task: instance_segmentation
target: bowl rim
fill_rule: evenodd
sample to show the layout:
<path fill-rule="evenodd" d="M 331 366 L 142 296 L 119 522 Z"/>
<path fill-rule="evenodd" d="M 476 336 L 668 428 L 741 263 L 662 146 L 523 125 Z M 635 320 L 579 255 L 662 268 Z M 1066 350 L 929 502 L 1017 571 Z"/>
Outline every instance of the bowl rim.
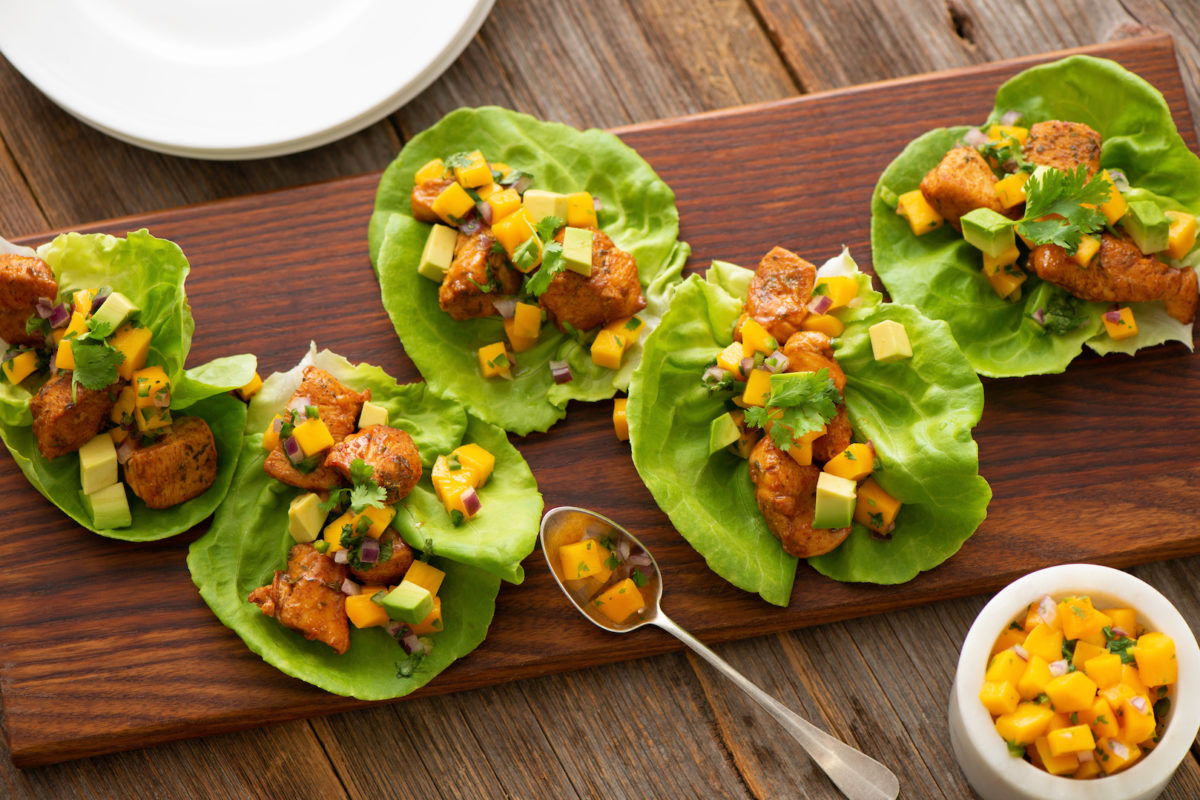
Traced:
<path fill-rule="evenodd" d="M 968 631 L 960 653 L 953 689 L 962 719 L 966 743 L 997 777 L 1006 776 L 1034 795 L 1059 797 L 1073 785 L 1080 788 L 1080 796 L 1101 800 L 1136 797 L 1137 793 L 1169 779 L 1188 752 L 1200 726 L 1200 681 L 1190 676 L 1200 675 L 1200 647 L 1189 625 L 1172 603 L 1155 588 L 1131 574 L 1113 568 L 1091 564 L 1065 564 L 1032 572 L 1008 585 L 986 604 Z M 1175 686 L 1169 723 L 1159 744 L 1133 766 L 1116 774 L 1086 781 L 1051 774 L 1009 754 L 1007 745 L 995 732 L 991 717 L 977 697 L 995 639 L 1022 611 L 1048 594 L 1059 601 L 1061 597 L 1086 593 L 1100 606 L 1132 607 L 1148 631 L 1162 631 L 1175 640 L 1179 679 Z"/>

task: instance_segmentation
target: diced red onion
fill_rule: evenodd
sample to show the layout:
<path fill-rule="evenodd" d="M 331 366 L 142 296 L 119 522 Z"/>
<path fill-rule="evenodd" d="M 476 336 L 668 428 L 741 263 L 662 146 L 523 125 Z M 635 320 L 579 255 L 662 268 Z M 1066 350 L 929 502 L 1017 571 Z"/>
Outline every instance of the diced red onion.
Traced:
<path fill-rule="evenodd" d="M 492 300 L 493 305 L 500 316 L 505 319 L 512 319 L 515 314 L 515 309 L 517 302 L 516 297 L 502 297 Z"/>
<path fill-rule="evenodd" d="M 532 176 L 527 175 L 523 175 L 510 185 L 518 194 L 522 194 L 529 188 L 532 183 Z"/>
<path fill-rule="evenodd" d="M 548 362 L 555 384 L 561 384 L 573 381 L 573 374 L 568 362 L 564 360 L 561 361 L 556 360 Z"/>
<path fill-rule="evenodd" d="M 1123 193 L 1129 191 L 1130 185 L 1128 179 L 1123 170 L 1116 168 L 1110 168 L 1107 171 L 1114 188 Z"/>
<path fill-rule="evenodd" d="M 411 630 L 411 628 L 406 628 L 406 631 L 399 639 L 401 645 L 408 654 L 412 654 L 423 650 L 423 646 L 417 636 Z"/>
<path fill-rule="evenodd" d="M 753 357 L 745 357 L 739 362 L 739 367 L 742 374 L 748 376 L 754 368 L 754 361 Z"/>
<path fill-rule="evenodd" d="M 647 567 L 651 566 L 652 561 L 648 553 L 642 552 L 631 554 L 628 558 L 628 564 L 636 566 L 643 566 Z"/>
<path fill-rule="evenodd" d="M 289 436 L 284 443 L 284 450 L 289 460 L 294 466 L 306 459 L 302 449 L 294 436 Z"/>
<path fill-rule="evenodd" d="M 616 543 L 616 551 L 617 557 L 620 562 L 624 562 L 628 560 L 631 553 L 632 545 L 628 539 L 622 538 Z"/>
<path fill-rule="evenodd" d="M 281 416 L 276 416 L 273 420 L 271 426 L 271 431 L 277 434 L 281 432 L 283 421 Z"/>
<path fill-rule="evenodd" d="M 1123 628 L 1118 626 L 1113 626 L 1111 632 L 1114 638 L 1119 638 L 1123 637 L 1132 638 L 1129 632 Z"/>
<path fill-rule="evenodd" d="M 471 487 L 462 493 L 461 498 L 462 503 L 468 517 L 473 516 L 478 513 L 481 508 L 481 501 L 474 487 Z"/>
<path fill-rule="evenodd" d="M 65 303 L 60 303 L 52 310 L 49 321 L 52 328 L 57 328 L 65 326 L 71 318 L 71 308 Z"/>
<path fill-rule="evenodd" d="M 1114 755 L 1123 760 L 1128 758 L 1130 752 L 1128 746 L 1124 743 L 1116 739 L 1109 739 L 1109 747 Z"/>
<path fill-rule="evenodd" d="M 53 312 L 55 307 L 53 299 L 45 297 L 39 297 L 36 302 L 35 309 L 38 316 L 43 319 L 49 319 Z"/>
<path fill-rule="evenodd" d="M 593 197 L 593 206 L 595 211 L 602 211 L 603 207 L 601 199 L 598 197 Z"/>
<path fill-rule="evenodd" d="M 1042 598 L 1039 604 L 1037 613 L 1044 623 L 1048 625 L 1053 625 L 1058 613 L 1057 605 L 1051 597 L 1047 595 Z"/>
<path fill-rule="evenodd" d="M 1045 312 L 1043 308 L 1037 308 L 1033 314 L 1032 317 L 1036 323 L 1040 325 L 1044 325 L 1044 320 Z"/>
<path fill-rule="evenodd" d="M 493 217 L 493 210 L 491 204 L 485 201 L 476 204 L 476 208 L 481 219 L 484 224 L 491 225 Z"/>
<path fill-rule="evenodd" d="M 388 634 L 394 638 L 397 638 L 407 627 L 404 623 L 394 620 L 388 622 L 385 628 Z"/>
<path fill-rule="evenodd" d="M 468 217 L 463 220 L 459 226 L 459 230 L 468 236 L 473 235 L 479 231 L 481 227 L 481 223 L 477 215 L 468 212 Z"/>
<path fill-rule="evenodd" d="M 1000 124 L 1003 126 L 1013 126 L 1020 120 L 1022 116 L 1020 112 L 1015 110 L 1008 110 L 1000 117 Z"/>
<path fill-rule="evenodd" d="M 100 308 L 110 295 L 110 291 L 101 289 L 93 299 L 89 313 L 94 314 Z"/>
<path fill-rule="evenodd" d="M 1029 660 L 1029 655 L 1027 651 L 1023 646 L 1018 644 L 1019 645 L 1015 645 L 1011 648 L 1022 660 L 1027 661 Z"/>
<path fill-rule="evenodd" d="M 1122 318 L 1120 310 L 1115 309 L 1107 312 L 1103 315 L 1104 320 L 1114 323 L 1120 323 Z"/>
<path fill-rule="evenodd" d="M 893 538 L 890 532 L 890 528 L 888 532 L 880 532 L 872 529 L 870 532 L 872 537 L 877 540 L 884 541 L 889 541 Z"/>
<path fill-rule="evenodd" d="M 1001 166 L 1003 170 L 1008 173 L 1015 173 L 1019 166 L 1019 165 L 1015 158 L 1006 160 Z"/>
<path fill-rule="evenodd" d="M 168 390 L 163 388 L 156 391 L 154 398 L 154 406 L 157 408 L 166 408 L 170 406 L 170 394 Z"/>
<path fill-rule="evenodd" d="M 713 385 L 718 384 L 725 380 L 730 375 L 727 371 L 718 366 L 714 365 L 707 368 L 703 374 L 702 381 L 705 385 Z"/>
<path fill-rule="evenodd" d="M 347 577 L 342 583 L 341 588 L 341 592 L 345 595 L 350 596 L 359 595 L 361 592 L 361 586 Z"/>
<path fill-rule="evenodd" d="M 340 549 L 334 553 L 333 558 L 334 562 L 338 564 L 348 564 L 349 560 L 349 551 L 345 549 Z"/>
<path fill-rule="evenodd" d="M 963 141 L 968 145 L 977 148 L 986 144 L 989 140 L 986 134 L 985 134 L 977 128 L 970 128 L 964 136 Z"/>
<path fill-rule="evenodd" d="M 123 465 L 128 461 L 134 450 L 133 441 L 131 437 L 126 437 L 116 449 L 116 453 L 119 464 Z"/>
<path fill-rule="evenodd" d="M 1094 760 L 1094 752 L 1091 750 L 1084 750 L 1076 753 L 1079 762 L 1084 763 Z"/>
<path fill-rule="evenodd" d="M 1066 674 L 1069 668 L 1068 663 L 1064 658 L 1053 662 L 1048 665 L 1050 674 L 1054 677 L 1059 677 Z"/>
<path fill-rule="evenodd" d="M 359 560 L 366 564 L 373 564 L 377 563 L 380 555 L 380 546 L 378 540 L 368 537 L 361 542 Z"/>
<path fill-rule="evenodd" d="M 808 311 L 814 314 L 821 315 L 828 311 L 833 301 L 829 295 L 817 295 L 808 303 L 806 307 Z"/>
<path fill-rule="evenodd" d="M 1141 695 L 1136 695 L 1130 699 L 1130 705 L 1143 714 L 1148 714 L 1150 711 L 1150 707 L 1146 698 Z"/>
<path fill-rule="evenodd" d="M 776 350 L 769 356 L 764 361 L 763 365 L 766 370 L 772 373 L 777 374 L 786 370 L 790 363 L 788 357 L 780 350 Z"/>

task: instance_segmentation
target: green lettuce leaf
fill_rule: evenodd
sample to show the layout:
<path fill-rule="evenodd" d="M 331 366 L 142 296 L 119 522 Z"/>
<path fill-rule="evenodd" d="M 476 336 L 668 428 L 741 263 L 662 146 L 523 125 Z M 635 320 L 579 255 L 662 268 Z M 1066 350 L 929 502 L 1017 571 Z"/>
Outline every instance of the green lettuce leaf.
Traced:
<path fill-rule="evenodd" d="M 1127 352 L 1169 341 L 1179 341 L 1192 348 L 1191 325 L 1184 326 L 1167 317 L 1161 303 L 1133 304 L 1140 333 L 1131 339 L 1115 342 L 1107 334 L 1100 319 L 1109 306 L 1103 303 L 1080 303 L 1086 323 L 1065 335 L 1044 335 L 1029 319 L 1044 301 L 1043 284 L 1034 274 L 1025 282 L 1021 301 L 1010 303 L 997 297 L 980 271 L 980 254 L 947 225 L 917 238 L 883 198 L 889 191 L 896 194 L 915 188 L 923 177 L 966 131 L 966 127 L 932 130 L 907 145 L 881 176 L 872 200 L 872 243 L 874 267 L 895 301 L 914 305 L 927 315 L 947 322 L 970 362 L 980 374 L 996 377 L 1062 372 L 1086 345 L 1098 353 Z M 995 121 L 1008 110 L 1020 111 L 1029 122 L 1058 118 L 1086 123 L 1102 134 L 1102 167 L 1123 169 L 1135 191 L 1153 193 L 1164 207 L 1200 214 L 1200 160 L 1187 148 L 1160 93 L 1141 78 L 1110 61 L 1084 56 L 1074 56 L 1021 73 L 1000 87 L 989 121 Z M 1192 268 L 1200 258 L 1198 247 L 1183 262 Z"/>
<path fill-rule="evenodd" d="M 837 312 L 847 327 L 834 346 L 847 378 L 845 400 L 857 439 L 874 442 L 881 466 L 874 475 L 879 484 L 904 502 L 891 541 L 877 541 L 857 522 L 849 538 L 832 553 L 808 560 L 817 571 L 838 580 L 892 584 L 903 582 L 951 557 L 983 520 L 992 493 L 978 471 L 977 449 L 970 432 L 982 413 L 983 393 L 979 380 L 958 349 L 945 324 L 928 320 L 911 308 L 883 303 L 846 253 L 823 266 L 821 275 L 852 274 L 860 281 L 860 302 Z M 646 358 L 633 375 L 627 410 L 635 466 L 661 508 L 714 571 L 733 584 L 779 606 L 789 603 L 798 560 L 786 554 L 758 512 L 746 462 L 724 451 L 708 456 L 709 423 L 724 411 L 732 390 L 710 394 L 700 383 L 700 375 L 719 350 L 731 343 L 733 326 L 741 311 L 751 272 L 725 262 L 714 262 L 705 280 L 692 275 L 677 290 L 661 325 L 646 342 Z M 867 328 L 887 318 L 904 324 L 913 346 L 914 358 L 888 364 L 874 362 Z"/>
<path fill-rule="evenodd" d="M 546 324 L 538 346 L 517 355 L 513 381 L 481 378 L 476 354 L 479 347 L 505 338 L 499 317 L 455 322 L 437 306 L 437 284 L 418 275 L 416 269 L 430 226 L 412 219 L 410 197 L 416 171 L 430 160 L 466 149 L 480 149 L 489 158 L 534 175 L 534 187 L 564 193 L 586 190 L 601 201 L 600 227 L 621 247 L 634 255 L 648 306 L 639 315 L 651 329 L 660 319 L 690 251 L 686 244 L 678 242 L 678 216 L 672 191 L 636 153 L 613 135 L 597 130 L 580 131 L 561 124 L 541 122 L 529 116 L 496 107 L 456 110 L 408 142 L 382 177 L 369 230 L 370 253 L 381 287 L 382 301 L 410 357 L 434 390 L 459 402 L 479 418 L 519 434 L 546 430 L 565 415 L 568 401 L 605 399 L 624 389 L 641 354 L 640 342 L 626 354 L 622 369 L 614 371 L 592 364 L 588 346 Z M 547 365 L 552 359 L 570 362 L 575 380 L 555 385 Z"/>
<path fill-rule="evenodd" d="M 33 434 L 29 401 L 47 378 L 44 372 L 15 386 L 0 380 L 0 435 L 20 469 L 39 492 L 88 530 L 113 538 L 131 541 L 157 540 L 181 533 L 202 521 L 216 509 L 229 485 L 238 458 L 246 411 L 245 404 L 225 393 L 250 381 L 256 365 L 253 355 L 234 356 L 183 370 L 195 326 L 183 287 L 190 268 L 179 246 L 140 230 L 121 238 L 105 234 L 62 234 L 40 248 L 37 253 L 50 266 L 58 282 L 60 299 L 80 289 L 107 287 L 125 294 L 139 309 L 138 320 L 153 331 L 147 364 L 163 366 L 173 385 L 172 408 L 206 419 L 212 431 L 219 455 L 217 480 L 203 495 L 169 509 L 148 509 L 132 492 L 128 492 L 133 524 L 122 529 L 96 529 L 79 497 L 80 480 L 77 454 L 64 455 L 49 463 L 39 454 Z"/>

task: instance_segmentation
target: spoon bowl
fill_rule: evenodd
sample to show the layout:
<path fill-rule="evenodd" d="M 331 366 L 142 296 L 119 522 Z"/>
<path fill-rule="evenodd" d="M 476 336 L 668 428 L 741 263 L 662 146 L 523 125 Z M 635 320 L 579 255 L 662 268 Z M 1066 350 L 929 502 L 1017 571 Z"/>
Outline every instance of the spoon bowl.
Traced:
<path fill-rule="evenodd" d="M 540 536 L 543 552 L 557 584 L 581 613 L 599 627 L 614 633 L 626 633 L 651 624 L 671 633 L 736 684 L 778 721 L 793 736 L 849 800 L 895 800 L 899 792 L 899 781 L 887 767 L 809 723 L 753 683 L 672 620 L 660 609 L 663 589 L 660 566 L 646 547 L 625 529 L 605 517 L 582 508 L 565 506 L 549 510 L 541 521 Z M 563 563 L 562 547 L 594 539 L 601 557 L 591 564 L 580 562 L 577 567 Z M 614 593 L 620 595 L 625 602 L 614 602 Z"/>

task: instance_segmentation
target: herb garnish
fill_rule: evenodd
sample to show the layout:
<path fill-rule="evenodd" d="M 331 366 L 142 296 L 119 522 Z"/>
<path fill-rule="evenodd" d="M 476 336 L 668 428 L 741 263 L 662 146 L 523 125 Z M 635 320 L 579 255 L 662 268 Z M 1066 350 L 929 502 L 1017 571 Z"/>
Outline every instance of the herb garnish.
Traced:
<path fill-rule="evenodd" d="M 771 392 L 764 406 L 747 408 L 745 418 L 746 424 L 766 429 L 770 425 L 770 435 L 778 447 L 785 452 L 790 449 L 795 440 L 806 434 L 817 430 L 835 416 L 837 405 L 842 399 L 826 367 L 816 372 L 805 372 L 777 374 L 770 377 Z"/>

